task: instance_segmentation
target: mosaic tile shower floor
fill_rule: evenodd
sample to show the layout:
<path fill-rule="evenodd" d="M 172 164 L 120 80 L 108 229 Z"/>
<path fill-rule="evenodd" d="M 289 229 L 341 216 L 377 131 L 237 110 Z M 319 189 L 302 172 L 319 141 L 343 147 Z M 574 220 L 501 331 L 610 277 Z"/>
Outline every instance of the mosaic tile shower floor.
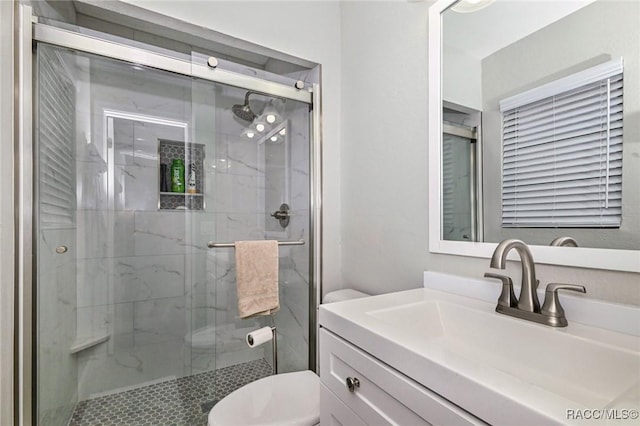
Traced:
<path fill-rule="evenodd" d="M 240 364 L 213 371 L 154 384 L 97 398 L 79 402 L 70 421 L 68 426 L 110 426 L 207 425 L 207 416 L 210 409 L 216 402 L 243 385 L 272 374 L 272 367 L 263 359 Z"/>

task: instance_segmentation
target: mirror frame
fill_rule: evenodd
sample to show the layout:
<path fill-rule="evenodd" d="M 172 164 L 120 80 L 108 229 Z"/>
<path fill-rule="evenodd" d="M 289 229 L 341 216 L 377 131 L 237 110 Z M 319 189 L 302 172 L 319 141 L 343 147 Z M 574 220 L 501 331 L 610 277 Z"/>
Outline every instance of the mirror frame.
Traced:
<path fill-rule="evenodd" d="M 439 0 L 429 8 L 428 23 L 428 113 L 429 139 L 428 143 L 429 213 L 429 252 L 434 253 L 483 258 L 490 259 L 498 243 L 449 241 L 442 239 L 441 216 L 442 212 L 441 181 L 442 107 L 442 27 L 442 13 L 459 0 Z M 640 250 L 620 250 L 614 249 L 558 247 L 530 245 L 536 263 L 586 268 L 592 268 L 640 273 Z M 518 259 L 514 252 L 509 258 Z M 559 232 L 558 236 L 563 236 L 564 232 Z"/>

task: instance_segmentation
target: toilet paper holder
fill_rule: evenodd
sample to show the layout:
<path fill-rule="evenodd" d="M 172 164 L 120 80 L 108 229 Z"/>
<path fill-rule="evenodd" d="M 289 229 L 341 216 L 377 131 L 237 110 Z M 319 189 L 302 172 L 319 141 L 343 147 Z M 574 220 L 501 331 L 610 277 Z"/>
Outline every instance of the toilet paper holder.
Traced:
<path fill-rule="evenodd" d="M 277 348 L 277 330 L 275 326 L 269 327 L 271 331 L 272 337 L 271 335 L 272 344 L 273 360 L 273 364 L 274 374 L 278 374 Z M 246 340 L 249 347 L 254 347 L 261 344 L 267 341 L 259 342 L 255 345 L 254 337 L 251 332 L 246 335 Z M 257 329 L 259 330 L 254 330 L 254 332 L 259 331 L 263 329 Z"/>

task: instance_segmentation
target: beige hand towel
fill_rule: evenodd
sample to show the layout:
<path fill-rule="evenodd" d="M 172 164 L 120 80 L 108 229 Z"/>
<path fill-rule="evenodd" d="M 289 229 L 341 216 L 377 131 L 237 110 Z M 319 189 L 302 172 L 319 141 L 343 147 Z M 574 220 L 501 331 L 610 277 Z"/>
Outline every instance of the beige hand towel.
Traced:
<path fill-rule="evenodd" d="M 247 318 L 256 315 L 266 315 L 277 312 L 279 308 L 278 277 L 278 241 L 266 240 L 259 241 L 235 241 L 236 280 L 239 314 L 241 318 Z"/>

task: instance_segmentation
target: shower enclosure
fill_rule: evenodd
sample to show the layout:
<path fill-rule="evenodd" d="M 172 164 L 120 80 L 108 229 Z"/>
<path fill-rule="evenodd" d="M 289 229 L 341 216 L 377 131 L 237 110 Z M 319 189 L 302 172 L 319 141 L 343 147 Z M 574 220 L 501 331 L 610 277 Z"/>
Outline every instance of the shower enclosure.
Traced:
<path fill-rule="evenodd" d="M 33 224 L 33 336 L 34 381 L 32 414 L 35 423 L 50 425 L 105 423 L 120 424 L 202 424 L 204 414 L 218 399 L 246 382 L 271 373 L 271 344 L 249 349 L 244 340 L 248 331 L 267 325 L 277 327 L 279 372 L 315 369 L 315 303 L 316 297 L 317 189 L 313 99 L 318 87 L 299 89 L 292 78 L 268 75 L 246 76 L 207 64 L 208 57 L 198 54 L 185 55 L 94 34 L 90 37 L 48 25 L 34 24 L 33 79 Z M 280 311 L 273 316 L 239 320 L 236 308 L 234 250 L 214 243 L 265 239 L 300 243 L 280 247 Z M 246 101 L 255 118 L 233 112 Z M 175 178 L 184 180 L 182 190 L 172 183 Z"/>

